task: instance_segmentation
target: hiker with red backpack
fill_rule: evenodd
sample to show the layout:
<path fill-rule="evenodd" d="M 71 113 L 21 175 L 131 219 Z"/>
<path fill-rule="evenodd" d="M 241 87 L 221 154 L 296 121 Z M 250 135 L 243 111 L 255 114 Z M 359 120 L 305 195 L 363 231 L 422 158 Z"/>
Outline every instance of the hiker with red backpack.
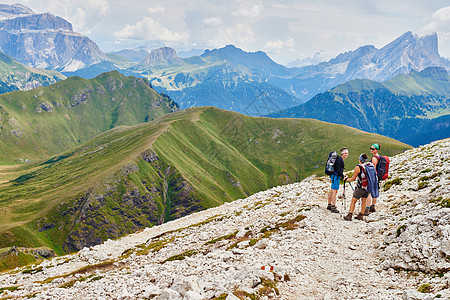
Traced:
<path fill-rule="evenodd" d="M 365 205 L 368 197 L 371 192 L 374 196 L 378 197 L 376 187 L 378 184 L 375 168 L 371 162 L 366 162 L 368 158 L 366 154 L 364 153 L 359 156 L 359 164 L 355 167 L 352 178 L 346 180 L 349 182 L 357 180 L 356 188 L 355 188 L 351 202 L 348 215 L 343 218 L 346 220 L 351 221 L 356 204 L 359 199 L 361 199 L 361 212 L 354 219 L 363 220 L 363 217 L 369 213 Z"/>
<path fill-rule="evenodd" d="M 343 174 L 344 169 L 345 165 L 344 160 L 348 157 L 349 153 L 348 148 L 341 148 L 341 156 L 337 155 L 336 151 L 332 151 L 329 155 L 326 165 L 325 170 L 325 174 L 330 175 L 331 181 L 331 187 L 330 192 L 328 196 L 328 202 L 327 209 L 334 213 L 339 213 L 339 211 L 336 207 L 336 196 L 339 189 L 340 179 L 346 180 L 347 176 Z"/>
<path fill-rule="evenodd" d="M 378 183 L 377 188 L 378 186 L 378 191 L 380 188 L 380 182 L 383 180 L 387 179 L 388 175 L 389 159 L 387 156 L 381 156 L 379 155 L 379 151 L 381 147 L 378 143 L 374 143 L 370 148 L 371 152 L 372 152 L 373 156 L 371 160 L 372 163 L 375 167 L 377 173 Z M 377 201 L 378 196 L 374 197 L 373 195 L 369 195 L 369 197 L 367 203 L 367 207 L 369 210 L 369 212 L 376 212 L 375 206 Z"/>

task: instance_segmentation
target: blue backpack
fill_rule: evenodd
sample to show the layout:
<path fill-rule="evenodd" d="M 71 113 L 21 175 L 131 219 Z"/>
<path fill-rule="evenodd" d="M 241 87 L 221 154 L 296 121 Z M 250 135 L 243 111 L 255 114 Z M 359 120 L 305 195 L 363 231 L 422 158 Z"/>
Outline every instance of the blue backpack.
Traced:
<path fill-rule="evenodd" d="M 363 171 L 368 182 L 367 189 L 370 193 L 373 199 L 374 198 L 378 198 L 379 196 L 378 182 L 378 178 L 376 170 L 374 165 L 370 162 L 364 164 L 364 168 L 362 168 L 362 172 Z"/>

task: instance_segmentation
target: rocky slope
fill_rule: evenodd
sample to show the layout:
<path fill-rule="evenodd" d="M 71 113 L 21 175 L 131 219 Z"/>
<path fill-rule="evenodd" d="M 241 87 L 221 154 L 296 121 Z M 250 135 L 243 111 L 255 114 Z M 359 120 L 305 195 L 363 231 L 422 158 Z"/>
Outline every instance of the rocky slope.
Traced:
<path fill-rule="evenodd" d="M 32 67 L 48 69 L 64 72 L 72 72 L 105 61 L 109 61 L 107 57 L 92 40 L 74 31 L 71 24 L 60 17 L 47 13 L 39 14 L 19 4 L 13 5 L 4 5 L 0 6 L 0 50 L 20 62 L 28 66 Z"/>
<path fill-rule="evenodd" d="M 365 221 L 344 221 L 340 214 L 332 214 L 325 209 L 326 197 L 329 187 L 328 178 L 308 178 L 299 183 L 277 187 L 227 204 L 144 230 L 115 241 L 109 240 L 101 245 L 84 249 L 75 254 L 44 261 L 40 264 L 0 274 L 0 296 L 16 298 L 33 297 L 37 299 L 61 298 L 66 299 L 92 298 L 101 299 L 275 299 L 427 299 L 450 297 L 449 253 L 450 245 L 450 138 L 408 151 L 391 159 L 390 179 L 384 183 L 384 191 L 379 199 L 378 211 L 366 217 Z M 344 202 L 348 206 L 351 190 L 347 186 L 347 202 L 340 196 L 340 210 Z"/>

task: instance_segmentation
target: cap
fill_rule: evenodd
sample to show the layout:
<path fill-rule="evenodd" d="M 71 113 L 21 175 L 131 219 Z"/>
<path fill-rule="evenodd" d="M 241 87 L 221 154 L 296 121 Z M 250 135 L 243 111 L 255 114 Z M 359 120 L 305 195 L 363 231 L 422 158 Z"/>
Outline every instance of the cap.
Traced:
<path fill-rule="evenodd" d="M 367 159 L 368 158 L 364 158 L 362 153 L 359 157 L 359 160 L 363 163 L 365 163 Z"/>
<path fill-rule="evenodd" d="M 380 149 L 380 148 L 379 144 L 375 143 L 371 146 L 378 150 Z"/>

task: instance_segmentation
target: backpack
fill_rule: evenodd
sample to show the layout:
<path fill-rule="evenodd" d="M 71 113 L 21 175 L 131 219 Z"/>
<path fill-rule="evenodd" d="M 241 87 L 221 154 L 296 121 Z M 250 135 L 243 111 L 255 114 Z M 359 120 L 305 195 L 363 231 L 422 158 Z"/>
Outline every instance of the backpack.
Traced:
<path fill-rule="evenodd" d="M 367 162 L 369 163 L 365 163 L 363 168 L 362 169 L 366 178 L 367 178 L 367 190 L 369 191 L 373 198 L 378 198 L 379 196 L 378 183 L 378 179 L 375 167 L 371 162 Z"/>
<path fill-rule="evenodd" d="M 330 152 L 326 163 L 325 170 L 325 174 L 328 175 L 333 175 L 335 170 L 335 163 L 337 159 L 338 156 L 336 151 L 331 151 L 333 152 Z"/>
<path fill-rule="evenodd" d="M 360 164 L 358 164 L 359 167 L 361 171 L 360 172 L 358 175 L 359 178 L 361 182 L 361 188 L 367 190 L 368 183 L 367 176 L 365 174 L 364 166 Z"/>
<path fill-rule="evenodd" d="M 389 175 L 388 174 L 390 160 L 389 159 L 387 156 L 377 156 L 378 160 L 377 168 L 376 169 L 379 181 L 387 179 Z"/>

